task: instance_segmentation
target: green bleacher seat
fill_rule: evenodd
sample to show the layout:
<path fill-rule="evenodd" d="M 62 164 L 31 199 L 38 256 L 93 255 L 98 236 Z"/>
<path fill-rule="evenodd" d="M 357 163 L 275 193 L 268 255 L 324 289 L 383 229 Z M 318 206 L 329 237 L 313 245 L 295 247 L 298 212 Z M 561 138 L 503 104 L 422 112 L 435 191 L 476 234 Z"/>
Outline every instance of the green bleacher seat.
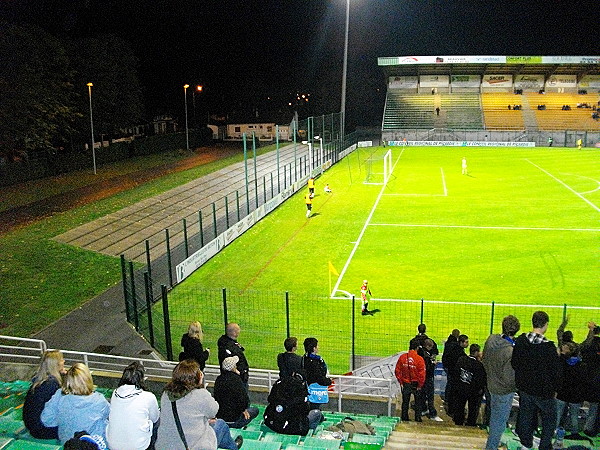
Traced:
<path fill-rule="evenodd" d="M 304 444 L 305 445 L 294 444 L 290 444 L 284 449 L 287 450 L 329 450 L 325 447 L 316 447 Z"/>
<path fill-rule="evenodd" d="M 14 439 L 10 438 L 2 437 L 0 437 L 0 450 L 6 450 L 6 449 Z"/>
<path fill-rule="evenodd" d="M 307 437 L 304 441 L 304 446 L 321 447 L 330 450 L 338 450 L 341 445 L 342 440 L 334 439 L 323 439 L 316 437 Z"/>
<path fill-rule="evenodd" d="M 355 434 L 354 434 L 350 440 L 353 442 L 369 444 L 378 444 L 382 446 L 385 444 L 386 438 L 382 436 L 373 435 Z"/>
<path fill-rule="evenodd" d="M 302 437 L 299 435 L 286 435 L 272 432 L 268 432 L 263 435 L 262 440 L 266 442 L 280 442 L 282 447 L 286 449 L 289 444 L 299 444 Z"/>
<path fill-rule="evenodd" d="M 245 450 L 281 450 L 281 443 L 277 442 L 259 441 L 250 439 L 246 440 L 245 438 L 242 448 Z"/>
<path fill-rule="evenodd" d="M 324 429 L 326 430 L 322 430 L 315 434 L 315 438 L 316 437 L 324 439 L 340 439 L 346 442 L 349 438 L 349 433 L 347 432 L 335 431 L 331 431 Z"/>
<path fill-rule="evenodd" d="M 63 445 L 57 444 L 45 444 L 38 442 L 32 442 L 24 440 L 14 440 L 5 450 L 61 450 Z"/>
<path fill-rule="evenodd" d="M 231 428 L 230 431 L 231 436 L 235 439 L 236 437 L 241 435 L 244 439 L 260 440 L 263 434 L 263 432 L 259 430 L 253 430 L 241 429 Z"/>
<path fill-rule="evenodd" d="M 382 446 L 377 444 L 360 443 L 354 442 L 348 442 L 344 443 L 344 450 L 381 450 Z"/>
<path fill-rule="evenodd" d="M 16 438 L 22 433 L 26 431 L 24 424 L 22 420 L 16 420 L 10 416 L 0 416 L 0 437 L 9 437 Z"/>

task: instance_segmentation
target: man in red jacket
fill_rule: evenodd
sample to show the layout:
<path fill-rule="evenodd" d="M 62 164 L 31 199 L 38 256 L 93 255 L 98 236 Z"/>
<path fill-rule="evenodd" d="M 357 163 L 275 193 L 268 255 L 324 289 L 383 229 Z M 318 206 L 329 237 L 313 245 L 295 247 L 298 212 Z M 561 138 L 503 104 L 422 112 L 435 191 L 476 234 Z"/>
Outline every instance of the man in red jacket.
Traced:
<path fill-rule="evenodd" d="M 426 367 L 423 358 L 417 354 L 416 350 L 418 346 L 417 342 L 411 341 L 408 353 L 402 354 L 399 358 L 395 368 L 395 375 L 402 388 L 401 421 L 409 421 L 408 412 L 410 403 L 411 393 L 414 397 L 415 409 L 415 422 L 422 422 L 421 413 L 421 399 L 420 401 L 421 390 L 424 385 L 426 377 Z"/>

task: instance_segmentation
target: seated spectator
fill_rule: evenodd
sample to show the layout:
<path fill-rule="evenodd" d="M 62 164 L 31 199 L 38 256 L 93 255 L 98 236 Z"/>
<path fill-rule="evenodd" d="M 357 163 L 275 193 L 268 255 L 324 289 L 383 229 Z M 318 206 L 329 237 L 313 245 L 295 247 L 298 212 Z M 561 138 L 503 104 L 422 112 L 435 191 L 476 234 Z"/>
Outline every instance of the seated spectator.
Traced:
<path fill-rule="evenodd" d="M 147 391 L 144 382 L 144 366 L 139 362 L 134 362 L 125 368 L 117 388 L 113 392 L 110 404 L 109 422 L 106 433 L 107 437 L 107 442 L 111 450 L 144 450 L 154 446 L 157 434 L 159 414 L 158 402 L 153 393 Z"/>
<path fill-rule="evenodd" d="M 36 373 L 32 379 L 32 384 L 26 395 L 23 408 L 23 421 L 30 434 L 35 438 L 42 439 L 58 439 L 58 429 L 56 426 L 52 427 L 45 427 L 41 420 L 41 414 L 46 404 L 55 393 L 61 388 L 62 376 L 66 372 L 64 368 L 64 359 L 61 351 L 55 350 L 49 350 L 43 353 L 42 359 Z"/>
<path fill-rule="evenodd" d="M 72 438 L 76 432 L 84 430 L 93 435 L 98 435 L 105 439 L 105 431 L 109 414 L 109 404 L 102 394 L 95 392 L 92 377 L 88 367 L 81 363 L 76 363 L 68 370 L 61 390 L 57 391 L 47 403 L 41 415 L 42 423 L 47 427 L 58 427 L 58 438 L 63 443 Z"/>
<path fill-rule="evenodd" d="M 268 404 L 265 410 L 264 417 L 264 424 L 277 433 L 297 435 L 306 435 L 309 430 L 314 430 L 324 418 L 319 409 L 312 409 L 307 399 L 308 393 L 308 388 L 306 382 L 300 373 L 295 373 L 290 376 L 280 378 L 273 386 L 267 400 Z"/>
<path fill-rule="evenodd" d="M 74 437 L 65 442 L 63 449 L 66 450 L 107 450 L 108 448 L 105 441 L 101 436 L 97 435 L 89 435 L 86 431 L 83 431 L 75 433 Z"/>
<path fill-rule="evenodd" d="M 221 419 L 214 419 L 220 406 L 203 386 L 204 376 L 197 362 L 192 360 L 184 360 L 174 368 L 171 381 L 167 384 L 161 397 L 160 412 L 160 425 L 158 431 L 158 437 L 155 446 L 156 450 L 168 450 L 184 448 L 195 449 L 213 449 L 220 448 L 232 450 L 236 450 L 241 447 L 243 440 L 240 435 L 234 441 L 231 436 L 229 426 Z"/>
<path fill-rule="evenodd" d="M 220 375 L 216 378 L 214 386 L 214 398 L 219 403 L 219 408 L 216 417 L 224 420 L 230 428 L 243 428 L 253 420 L 258 414 L 258 408 L 250 406 L 249 396 L 245 386 L 241 379 L 239 371 L 236 366 L 239 360 L 239 356 L 233 356 L 224 359 L 221 365 L 222 370 Z"/>
<path fill-rule="evenodd" d="M 296 354 L 297 346 L 297 337 L 287 337 L 284 342 L 284 347 L 286 352 L 277 354 L 277 363 L 279 370 L 279 377 L 290 376 L 294 373 L 301 371 L 302 357 Z"/>
<path fill-rule="evenodd" d="M 586 369 L 579 354 L 579 350 L 577 344 L 570 342 L 563 342 L 559 348 L 560 352 L 560 363 L 562 366 L 562 374 L 557 387 L 557 427 L 561 426 L 562 418 L 566 408 L 570 421 L 565 424 L 564 428 L 574 434 L 579 433 L 579 424 L 578 415 L 584 399 L 584 391 L 581 387 L 585 385 L 587 373 Z"/>
<path fill-rule="evenodd" d="M 203 334 L 200 322 L 195 321 L 190 323 L 188 328 L 188 332 L 183 335 L 181 341 L 181 346 L 183 347 L 183 351 L 179 355 L 179 361 L 182 361 L 186 359 L 192 359 L 199 363 L 200 369 L 203 371 L 210 352 L 209 347 L 204 351 L 202 343 Z"/>
<path fill-rule="evenodd" d="M 328 386 L 332 384 L 332 380 L 327 376 L 328 368 L 322 357 L 318 355 L 319 350 L 318 341 L 315 337 L 308 337 L 304 341 L 305 354 L 302 359 L 302 368 L 305 373 L 306 381 L 308 385 L 316 383 L 322 386 Z M 311 403 L 311 409 L 320 409 L 320 404 L 315 404 Z"/>
<path fill-rule="evenodd" d="M 484 367 L 481 361 L 482 354 L 479 344 L 471 344 L 469 350 L 469 355 L 462 355 L 457 362 L 457 367 L 458 379 L 456 384 L 455 397 L 455 402 L 453 418 L 456 425 L 463 425 L 465 417 L 465 407 L 468 403 L 468 415 L 466 425 L 471 426 L 476 426 L 476 424 L 486 384 L 486 375 Z"/>

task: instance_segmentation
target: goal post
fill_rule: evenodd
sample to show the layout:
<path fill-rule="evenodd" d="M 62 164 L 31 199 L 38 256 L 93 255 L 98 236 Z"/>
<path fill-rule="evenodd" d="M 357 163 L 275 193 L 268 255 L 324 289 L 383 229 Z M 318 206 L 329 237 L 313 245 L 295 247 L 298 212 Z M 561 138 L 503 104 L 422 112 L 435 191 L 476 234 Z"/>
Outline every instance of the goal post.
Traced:
<path fill-rule="evenodd" d="M 364 184 L 382 185 L 386 185 L 388 182 L 392 173 L 393 168 L 392 159 L 392 150 L 390 149 L 382 156 L 378 156 L 372 155 L 365 161 L 366 173 Z"/>

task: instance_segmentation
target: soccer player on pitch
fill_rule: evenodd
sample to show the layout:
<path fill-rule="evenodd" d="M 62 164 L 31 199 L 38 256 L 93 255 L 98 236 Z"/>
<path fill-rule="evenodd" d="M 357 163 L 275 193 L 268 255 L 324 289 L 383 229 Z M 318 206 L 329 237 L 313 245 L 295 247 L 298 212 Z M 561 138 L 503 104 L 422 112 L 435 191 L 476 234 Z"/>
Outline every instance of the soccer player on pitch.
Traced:
<path fill-rule="evenodd" d="M 463 157 L 462 160 L 462 175 L 466 175 L 468 174 L 467 167 L 467 162 L 466 157 Z"/>
<path fill-rule="evenodd" d="M 314 198 L 315 182 L 315 181 L 314 177 L 311 177 L 308 181 L 308 185 L 309 193 L 311 198 Z"/>
<path fill-rule="evenodd" d="M 310 217 L 312 208 L 312 197 L 310 193 L 307 193 L 305 196 L 305 201 L 307 209 L 306 216 L 308 218 Z"/>
<path fill-rule="evenodd" d="M 372 297 L 372 294 L 369 287 L 368 286 L 368 280 L 363 280 L 363 283 L 361 287 L 362 309 L 362 315 L 373 315 L 373 313 L 372 312 L 368 310 L 368 306 L 369 300 L 368 302 L 367 294 Z"/>

